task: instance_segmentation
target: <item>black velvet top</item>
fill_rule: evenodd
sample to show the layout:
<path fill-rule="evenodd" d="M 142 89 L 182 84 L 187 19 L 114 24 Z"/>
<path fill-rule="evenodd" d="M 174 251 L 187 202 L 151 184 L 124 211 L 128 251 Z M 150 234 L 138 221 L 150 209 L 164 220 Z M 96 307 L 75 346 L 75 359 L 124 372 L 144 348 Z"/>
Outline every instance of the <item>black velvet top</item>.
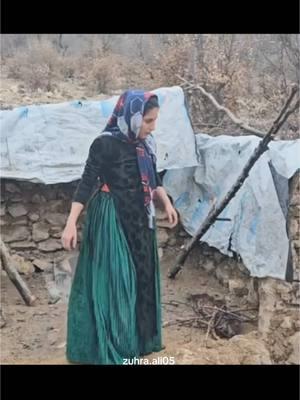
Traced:
<path fill-rule="evenodd" d="M 92 195 L 93 189 L 105 183 L 109 186 L 111 193 L 118 199 L 126 195 L 138 202 L 143 202 L 143 194 L 138 165 L 135 145 L 123 142 L 111 136 L 98 136 L 92 143 L 89 150 L 89 153 L 81 179 L 74 193 L 72 200 L 85 205 Z M 156 176 L 156 180 L 157 186 L 162 186 L 161 180 L 154 165 Z"/>

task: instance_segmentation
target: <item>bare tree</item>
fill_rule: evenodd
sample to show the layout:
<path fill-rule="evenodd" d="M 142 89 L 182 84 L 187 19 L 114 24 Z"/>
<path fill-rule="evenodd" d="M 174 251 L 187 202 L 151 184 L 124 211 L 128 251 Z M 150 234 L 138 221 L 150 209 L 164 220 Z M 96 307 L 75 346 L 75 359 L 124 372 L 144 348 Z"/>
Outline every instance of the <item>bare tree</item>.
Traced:
<path fill-rule="evenodd" d="M 295 81 L 299 84 L 300 70 L 300 35 L 284 34 L 280 34 L 279 39 L 281 43 L 282 48 L 282 52 L 286 55 L 288 63 L 293 67 L 293 72 L 295 76 Z"/>
<path fill-rule="evenodd" d="M 69 47 L 63 40 L 63 34 L 58 34 L 56 37 L 56 34 L 53 40 L 53 43 L 55 46 L 58 52 L 62 54 L 64 56 Z"/>
<path fill-rule="evenodd" d="M 112 51 L 113 45 L 115 41 L 115 35 L 111 34 L 100 34 L 99 37 L 101 38 L 102 46 L 102 50 L 104 54 L 106 54 Z"/>

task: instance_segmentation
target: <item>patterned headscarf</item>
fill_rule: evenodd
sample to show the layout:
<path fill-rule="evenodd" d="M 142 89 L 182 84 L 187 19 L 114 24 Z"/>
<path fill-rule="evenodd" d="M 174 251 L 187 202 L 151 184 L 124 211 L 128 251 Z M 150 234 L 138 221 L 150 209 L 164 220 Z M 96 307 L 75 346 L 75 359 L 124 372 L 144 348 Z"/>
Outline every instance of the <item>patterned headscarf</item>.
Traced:
<path fill-rule="evenodd" d="M 103 135 L 111 135 L 125 142 L 135 144 L 136 148 L 138 163 L 144 195 L 144 204 L 148 219 L 148 224 L 149 228 L 154 229 L 155 223 L 155 211 L 152 193 L 156 186 L 154 163 L 156 163 L 156 151 L 155 142 L 152 134 L 149 134 L 145 140 L 138 137 L 142 124 L 145 105 L 151 97 L 157 97 L 155 94 L 139 90 L 125 91 L 120 97 L 108 122 L 102 134 Z"/>

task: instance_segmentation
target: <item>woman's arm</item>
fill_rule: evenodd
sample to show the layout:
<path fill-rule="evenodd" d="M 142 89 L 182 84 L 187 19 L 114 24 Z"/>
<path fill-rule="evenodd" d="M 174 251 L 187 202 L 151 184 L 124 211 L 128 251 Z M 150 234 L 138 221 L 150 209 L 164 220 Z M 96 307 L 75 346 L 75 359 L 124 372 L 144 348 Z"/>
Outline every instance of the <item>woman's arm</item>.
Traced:
<path fill-rule="evenodd" d="M 69 251 L 76 248 L 77 240 L 77 228 L 76 226 L 78 218 L 86 203 L 89 199 L 92 191 L 100 172 L 100 162 L 101 158 L 99 138 L 96 138 L 90 146 L 89 153 L 83 173 L 72 199 L 71 209 L 63 232 L 62 233 L 61 240 L 64 248 Z"/>
<path fill-rule="evenodd" d="M 76 225 L 78 219 L 84 207 L 84 205 L 78 202 L 72 202 L 71 207 L 71 209 L 69 215 L 67 219 L 67 225 Z"/>
<path fill-rule="evenodd" d="M 88 201 L 91 195 L 97 179 L 100 173 L 101 169 L 101 154 L 102 146 L 100 138 L 98 136 L 92 143 L 90 147 L 88 157 L 86 161 L 85 167 L 79 183 L 73 195 L 71 209 L 68 218 L 67 222 L 74 223 L 76 224 L 78 218 L 85 205 Z"/>
<path fill-rule="evenodd" d="M 155 190 L 155 195 L 162 204 L 167 215 L 169 222 L 171 225 L 170 227 L 172 228 L 176 226 L 178 222 L 178 217 L 177 213 L 172 204 L 164 188 L 163 187 L 161 179 L 157 171 L 156 164 L 154 164 L 155 173 L 156 177 L 156 182 L 157 186 Z"/>
<path fill-rule="evenodd" d="M 158 199 L 162 204 L 165 210 L 168 206 L 172 206 L 172 204 L 163 186 L 157 186 L 155 190 L 155 194 Z"/>
<path fill-rule="evenodd" d="M 75 202 L 72 203 L 72 204 L 70 213 L 65 227 L 63 233 L 62 231 L 61 241 L 62 243 L 64 248 L 70 252 L 71 248 L 75 249 L 76 248 L 77 240 L 77 228 L 76 226 L 77 220 L 84 206 L 83 204 Z"/>

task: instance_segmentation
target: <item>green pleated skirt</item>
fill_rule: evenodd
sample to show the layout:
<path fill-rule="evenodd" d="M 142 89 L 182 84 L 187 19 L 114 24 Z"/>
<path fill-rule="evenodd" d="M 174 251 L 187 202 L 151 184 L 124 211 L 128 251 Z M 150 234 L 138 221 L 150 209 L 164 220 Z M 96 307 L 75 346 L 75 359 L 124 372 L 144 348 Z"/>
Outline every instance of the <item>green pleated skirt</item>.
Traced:
<path fill-rule="evenodd" d="M 90 201 L 88 205 L 80 250 L 69 299 L 67 329 L 67 344 L 66 355 L 69 362 L 89 364 L 123 364 L 125 359 L 130 359 L 162 349 L 161 332 L 161 311 L 159 262 L 155 235 L 153 235 L 153 246 L 155 265 L 155 295 L 157 331 L 155 335 L 145 340 L 139 337 L 138 323 L 136 310 L 137 292 L 137 283 L 136 270 L 130 250 L 115 207 L 114 201 L 111 194 L 99 191 Z"/>

